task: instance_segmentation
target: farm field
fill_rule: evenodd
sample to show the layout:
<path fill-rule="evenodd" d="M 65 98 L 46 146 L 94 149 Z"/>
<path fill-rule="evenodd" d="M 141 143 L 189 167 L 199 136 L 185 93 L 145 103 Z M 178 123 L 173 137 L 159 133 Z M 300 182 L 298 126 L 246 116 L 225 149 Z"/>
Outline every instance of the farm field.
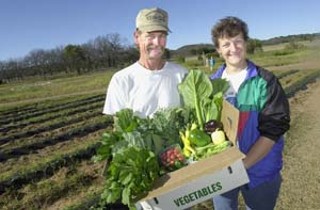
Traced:
<path fill-rule="evenodd" d="M 100 193 L 103 187 L 103 164 L 94 164 L 91 158 L 95 153 L 100 138 L 103 133 L 111 129 L 112 118 L 101 114 L 105 96 L 105 91 L 112 72 L 102 72 L 85 76 L 43 81 L 28 81 L 14 84 L 0 85 L 0 209 L 84 209 L 88 209 L 98 202 Z M 277 209 L 319 209 L 320 205 L 317 193 L 320 189 L 320 173 L 319 167 L 320 154 L 317 150 L 320 143 L 319 139 L 320 111 L 317 106 L 320 92 L 320 73 L 319 52 L 320 46 L 317 39 L 314 44 L 305 49 L 288 53 L 283 53 L 282 48 L 268 51 L 252 59 L 261 65 L 265 66 L 276 74 L 290 99 L 292 114 L 292 122 L 291 129 L 287 134 L 283 175 L 283 185 Z M 207 209 L 211 207 L 210 203 L 206 202 L 193 207 L 193 209 Z"/>

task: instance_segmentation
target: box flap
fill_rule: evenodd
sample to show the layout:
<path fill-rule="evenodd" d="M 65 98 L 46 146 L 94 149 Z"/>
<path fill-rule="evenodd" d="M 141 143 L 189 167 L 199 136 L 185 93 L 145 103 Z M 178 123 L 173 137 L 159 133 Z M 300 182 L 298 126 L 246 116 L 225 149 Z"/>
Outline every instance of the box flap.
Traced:
<path fill-rule="evenodd" d="M 232 105 L 232 104 L 225 100 L 223 100 L 223 106 L 221 116 L 221 121 L 223 124 L 223 128 L 226 134 L 227 138 L 235 144 L 237 136 L 238 125 L 239 121 L 239 110 Z"/>
<path fill-rule="evenodd" d="M 224 168 L 227 167 L 239 159 L 241 159 L 245 156 L 235 147 L 231 147 L 221 153 L 212 156 L 197 162 L 189 165 L 178 170 L 167 174 L 158 179 L 155 183 L 154 190 L 150 191 L 144 199 L 148 199 L 159 196 L 159 195 L 164 194 L 190 182 L 192 180 L 199 178 L 204 175 L 211 174 Z"/>

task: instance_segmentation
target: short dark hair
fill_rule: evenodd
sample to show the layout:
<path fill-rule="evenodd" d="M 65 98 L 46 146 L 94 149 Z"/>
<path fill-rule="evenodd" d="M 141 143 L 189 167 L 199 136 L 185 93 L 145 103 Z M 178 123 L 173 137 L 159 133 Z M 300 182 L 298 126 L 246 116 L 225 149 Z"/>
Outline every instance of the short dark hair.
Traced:
<path fill-rule="evenodd" d="M 237 17 L 229 16 L 219 20 L 214 26 L 211 31 L 212 40 L 216 48 L 218 48 L 219 44 L 218 39 L 221 38 L 226 37 L 231 38 L 236 36 L 242 33 L 244 39 L 246 42 L 249 38 L 248 33 L 248 27 L 246 23 Z"/>

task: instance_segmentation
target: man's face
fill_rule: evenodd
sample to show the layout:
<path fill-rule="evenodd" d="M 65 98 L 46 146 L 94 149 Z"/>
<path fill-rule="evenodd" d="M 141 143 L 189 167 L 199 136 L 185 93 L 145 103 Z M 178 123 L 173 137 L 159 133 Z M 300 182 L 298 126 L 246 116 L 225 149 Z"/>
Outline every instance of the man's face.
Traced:
<path fill-rule="evenodd" d="M 161 59 L 165 49 L 166 45 L 167 37 L 167 33 L 162 31 L 156 31 L 154 32 L 153 32 L 136 33 L 135 38 L 135 43 L 139 46 L 140 54 L 143 57 L 149 60 L 160 59 Z"/>
<path fill-rule="evenodd" d="M 223 58 L 225 61 L 227 65 L 237 66 L 243 64 L 246 58 L 246 43 L 244 39 L 242 34 L 240 34 L 236 36 L 231 38 L 226 37 L 220 38 L 218 39 L 219 43 L 219 47 L 217 50 Z"/>

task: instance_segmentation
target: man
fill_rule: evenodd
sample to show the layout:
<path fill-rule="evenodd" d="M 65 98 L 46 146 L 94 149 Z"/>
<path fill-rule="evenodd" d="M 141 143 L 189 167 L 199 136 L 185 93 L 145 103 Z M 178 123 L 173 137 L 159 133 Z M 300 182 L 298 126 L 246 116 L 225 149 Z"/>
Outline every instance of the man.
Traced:
<path fill-rule="evenodd" d="M 125 108 L 129 108 L 133 110 L 137 116 L 144 117 L 151 116 L 158 110 L 162 108 L 173 107 L 180 106 L 180 98 L 178 90 L 178 85 L 183 79 L 188 70 L 179 65 L 165 61 L 163 57 L 165 50 L 167 40 L 167 36 L 170 31 L 168 27 L 168 17 L 167 12 L 159 8 L 151 8 L 149 9 L 142 9 L 138 14 L 136 18 L 136 29 L 134 33 L 134 41 L 140 52 L 140 57 L 138 61 L 122 70 L 114 74 L 110 82 L 107 92 L 103 113 L 113 115 L 118 111 Z"/>
<path fill-rule="evenodd" d="M 243 159 L 243 163 L 247 171 L 250 181 L 247 185 L 245 185 L 213 198 L 214 206 L 214 210 L 234 210 L 238 208 L 238 194 L 241 192 L 245 202 L 247 209 L 262 210 L 271 210 L 275 207 L 281 184 L 282 154 L 284 143 L 283 135 L 289 128 L 290 119 L 289 104 L 284 91 L 276 77 L 270 72 L 256 65 L 246 58 L 246 50 L 247 42 L 249 38 L 247 24 L 238 18 L 234 17 L 226 17 L 218 22 L 212 30 L 212 39 L 218 52 L 225 62 L 210 79 L 220 78 L 224 78 L 229 82 L 230 86 L 225 95 L 226 99 L 239 109 L 240 113 L 237 141 L 237 146 L 247 156 Z"/>

